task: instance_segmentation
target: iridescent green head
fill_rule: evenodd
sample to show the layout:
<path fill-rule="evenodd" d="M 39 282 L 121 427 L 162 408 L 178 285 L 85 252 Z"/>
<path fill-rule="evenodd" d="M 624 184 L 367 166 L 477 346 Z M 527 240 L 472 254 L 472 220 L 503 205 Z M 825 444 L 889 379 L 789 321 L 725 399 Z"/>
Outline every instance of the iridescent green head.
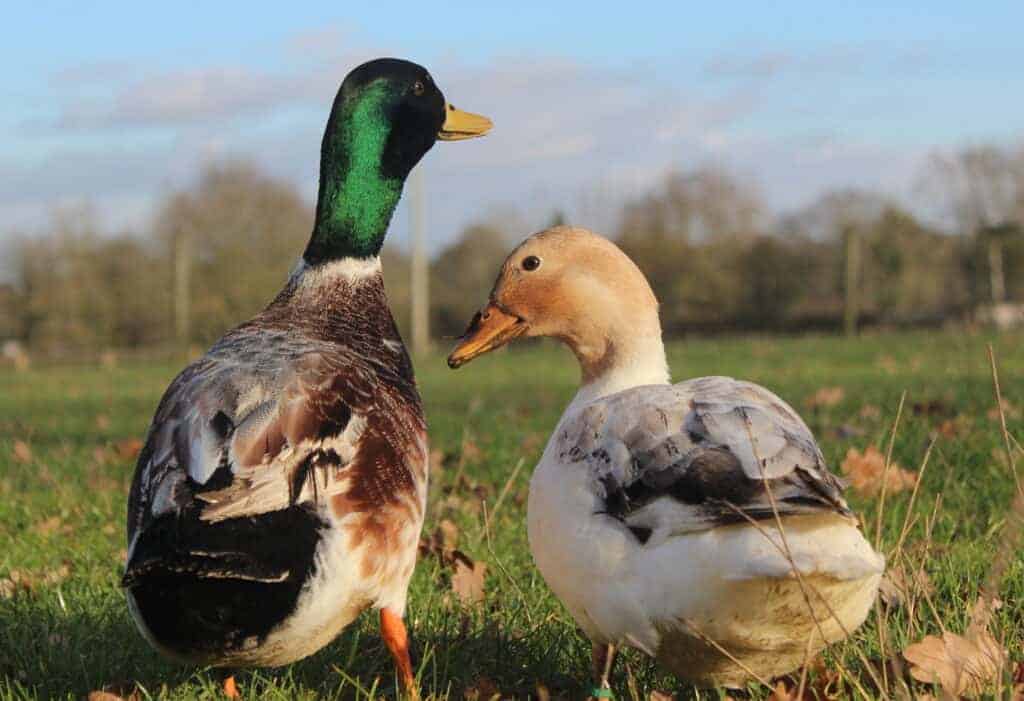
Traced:
<path fill-rule="evenodd" d="M 303 257 L 310 264 L 346 257 L 370 257 L 378 255 L 407 175 L 437 140 L 456 140 L 483 135 L 492 124 L 485 118 L 458 110 L 449 105 L 427 71 L 419 65 L 399 59 L 377 59 L 357 67 L 344 80 L 334 102 L 322 141 L 320 182 L 314 230 Z"/>

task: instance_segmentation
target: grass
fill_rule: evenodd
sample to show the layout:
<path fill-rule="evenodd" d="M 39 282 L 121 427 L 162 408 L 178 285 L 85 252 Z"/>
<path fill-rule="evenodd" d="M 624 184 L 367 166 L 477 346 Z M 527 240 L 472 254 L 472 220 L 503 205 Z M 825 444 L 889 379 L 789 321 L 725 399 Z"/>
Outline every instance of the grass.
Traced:
<path fill-rule="evenodd" d="M 6 597 L 0 588 L 0 699 L 80 698 L 110 683 L 139 682 L 143 697 L 175 699 L 217 698 L 217 673 L 172 665 L 153 652 L 134 629 L 117 583 L 123 567 L 125 502 L 134 462 L 132 440 L 143 436 L 158 398 L 179 365 L 136 361 L 112 367 L 66 366 L 0 372 L 0 580 L 8 579 Z M 670 359 L 676 378 L 722 373 L 763 383 L 799 409 L 815 433 L 830 464 L 837 468 L 848 448 L 877 445 L 884 453 L 902 392 L 907 397 L 891 455 L 903 468 L 918 469 L 932 436 L 938 435 L 908 523 L 912 524 L 898 560 L 922 561 L 935 591 L 894 612 L 873 617 L 851 640 L 828 651 L 826 665 L 843 669 L 873 696 L 869 666 L 905 647 L 927 633 L 965 630 L 970 609 L 1002 544 L 1015 484 L 1002 458 L 1003 436 L 990 411 L 995 405 L 985 343 L 994 343 L 1004 397 L 1017 408 L 1024 404 L 1024 335 L 985 336 L 950 333 L 867 336 L 853 341 L 827 337 L 705 340 L 671 344 Z M 484 358 L 453 374 L 437 354 L 416 362 L 430 425 L 432 448 L 443 465 L 433 474 L 426 533 L 446 518 L 458 525 L 460 550 L 488 564 L 484 604 L 463 607 L 451 593 L 448 569 L 433 556 L 421 558 L 412 586 L 408 615 L 423 692 L 445 698 L 488 697 L 487 680 L 506 697 L 532 695 L 540 681 L 555 695 L 581 698 L 588 681 L 589 645 L 532 566 L 525 533 L 525 504 L 531 467 L 574 389 L 577 374 L 570 354 L 545 344 Z M 365 615 L 319 654 L 284 669 L 244 672 L 238 679 L 246 698 L 359 698 L 395 695 L 394 675 L 373 616 Z M 1024 646 L 1024 566 L 1018 551 L 998 584 L 1003 603 L 991 628 L 1017 661 Z M 699 693 L 664 675 L 641 654 L 628 653 L 618 668 L 618 697 L 643 697 L 656 688 L 689 699 Z M 907 516 L 909 493 L 889 494 L 881 520 L 883 549 L 892 550 Z M 843 387 L 843 399 L 832 405 L 809 407 L 805 400 L 823 387 Z M 879 500 L 850 497 L 872 532 Z M 1007 414 L 1009 434 L 1024 442 L 1020 408 Z M 761 699 L 766 690 L 751 687 L 750 695 Z M 526 465 L 509 481 L 519 460 Z"/>

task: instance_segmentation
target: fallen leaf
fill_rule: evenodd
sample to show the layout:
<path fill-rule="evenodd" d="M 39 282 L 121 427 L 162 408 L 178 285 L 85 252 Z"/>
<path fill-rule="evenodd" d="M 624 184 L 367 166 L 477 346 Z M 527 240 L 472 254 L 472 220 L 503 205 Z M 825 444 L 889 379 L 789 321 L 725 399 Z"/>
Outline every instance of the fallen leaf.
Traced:
<path fill-rule="evenodd" d="M 144 442 L 138 438 L 130 438 L 118 442 L 115 446 L 117 452 L 120 458 L 124 460 L 130 460 L 136 458 L 141 451 Z"/>
<path fill-rule="evenodd" d="M 993 614 L 1003 603 L 994 598 L 981 596 L 971 609 L 971 621 L 964 636 L 948 631 L 942 632 L 942 637 L 928 636 L 923 640 L 908 647 L 903 652 L 903 656 L 910 665 L 910 675 L 920 682 L 939 685 L 944 692 L 953 696 L 975 696 L 982 693 L 1002 672 L 1002 668 L 1007 662 L 1007 653 L 987 630 Z"/>
<path fill-rule="evenodd" d="M 940 435 L 946 438 L 957 438 L 965 436 L 969 433 L 973 423 L 971 417 L 965 414 L 961 414 L 951 419 L 945 419 L 939 425 L 937 430 Z"/>
<path fill-rule="evenodd" d="M 1002 409 L 1002 413 L 1008 421 L 1017 420 L 1021 415 L 1021 410 L 1008 400 L 1003 398 L 999 406 L 988 409 L 987 416 L 991 421 L 1000 422 L 1000 405 Z"/>
<path fill-rule="evenodd" d="M 473 439 L 467 434 L 462 440 L 460 452 L 460 465 L 479 462 L 482 456 L 482 451 Z"/>
<path fill-rule="evenodd" d="M 463 604 L 469 605 L 481 603 L 484 597 L 484 584 L 487 567 L 486 563 L 474 561 L 464 554 L 458 551 L 454 551 L 454 559 L 453 563 L 454 571 L 451 578 L 451 587 L 453 591 Z"/>
<path fill-rule="evenodd" d="M 489 677 L 479 677 L 466 688 L 463 693 L 464 698 L 468 701 L 490 701 L 501 698 L 501 693 L 496 684 Z"/>
<path fill-rule="evenodd" d="M 833 387 L 823 387 L 819 389 L 812 395 L 805 399 L 805 403 L 808 407 L 813 408 L 825 407 L 826 408 L 832 407 L 840 403 L 845 396 L 845 390 L 841 387 L 835 386 Z"/>
<path fill-rule="evenodd" d="M 31 462 L 32 458 L 32 451 L 30 446 L 25 441 L 18 440 L 13 443 L 12 456 L 15 461 L 23 464 Z"/>
<path fill-rule="evenodd" d="M 909 672 L 914 679 L 927 683 L 938 684 L 945 692 L 954 696 L 975 696 L 981 694 L 994 680 L 998 679 L 1007 660 L 1006 650 L 985 630 L 974 630 L 966 637 L 947 631 L 941 637 L 930 635 L 906 648 L 902 655 L 911 666 Z"/>
<path fill-rule="evenodd" d="M 852 487 L 859 493 L 865 495 L 874 495 L 880 492 L 886 471 L 885 466 L 885 456 L 873 446 L 868 446 L 863 453 L 853 448 L 849 449 L 840 467 L 841 471 L 850 481 Z M 887 487 L 886 491 L 891 494 L 913 488 L 917 479 L 916 473 L 904 469 L 894 462 L 890 466 L 886 477 Z"/>
<path fill-rule="evenodd" d="M 24 578 L 18 570 L 11 570 L 5 578 L 0 578 L 0 599 L 10 599 L 22 592 L 30 591 L 31 586 L 27 579 Z"/>
<path fill-rule="evenodd" d="M 29 592 L 39 585 L 51 585 L 59 583 L 70 576 L 71 570 L 69 563 L 65 562 L 55 569 L 51 569 L 41 573 L 35 573 L 18 570 L 10 570 L 6 577 L 0 578 L 0 599 L 10 599 L 20 594 Z"/>
<path fill-rule="evenodd" d="M 882 577 L 879 587 L 879 596 L 884 604 L 892 608 L 897 608 L 912 600 L 916 599 L 922 595 L 931 595 L 935 590 L 926 571 L 921 567 L 909 572 L 901 564 L 887 568 Z"/>
<path fill-rule="evenodd" d="M 899 368 L 897 361 L 891 355 L 884 355 L 879 358 L 877 362 L 878 366 L 882 368 L 887 374 L 895 374 Z"/>
<path fill-rule="evenodd" d="M 47 536 L 52 534 L 60 529 L 62 525 L 62 519 L 58 516 L 52 516 L 37 523 L 33 528 L 36 533 L 43 536 Z"/>
<path fill-rule="evenodd" d="M 433 476 L 439 475 L 443 471 L 445 459 L 445 453 L 440 449 L 436 449 L 430 450 L 428 461 L 430 474 Z"/>
<path fill-rule="evenodd" d="M 863 405 L 858 413 L 859 417 L 863 419 L 868 419 L 872 420 L 880 418 L 881 412 L 877 406 L 868 404 Z"/>
<path fill-rule="evenodd" d="M 141 701 L 141 695 L 136 684 L 132 682 L 125 682 L 114 684 L 106 685 L 100 690 L 96 690 L 89 693 L 87 697 L 87 701 Z"/>
<path fill-rule="evenodd" d="M 768 697 L 767 701 L 796 701 L 795 690 L 790 691 L 783 680 L 779 680 Z"/>
<path fill-rule="evenodd" d="M 531 432 L 521 441 L 521 449 L 523 453 L 530 454 L 542 447 L 544 442 L 545 438 L 540 432 Z"/>
<path fill-rule="evenodd" d="M 457 525 L 449 519 L 442 519 L 439 523 L 436 531 L 441 547 L 447 550 L 453 550 L 457 547 L 460 533 Z"/>
<path fill-rule="evenodd" d="M 969 616 L 969 621 L 967 630 L 965 635 L 970 638 L 976 637 L 987 630 L 995 612 L 1001 608 L 1003 604 L 999 598 L 994 597 L 980 596 L 971 609 Z"/>

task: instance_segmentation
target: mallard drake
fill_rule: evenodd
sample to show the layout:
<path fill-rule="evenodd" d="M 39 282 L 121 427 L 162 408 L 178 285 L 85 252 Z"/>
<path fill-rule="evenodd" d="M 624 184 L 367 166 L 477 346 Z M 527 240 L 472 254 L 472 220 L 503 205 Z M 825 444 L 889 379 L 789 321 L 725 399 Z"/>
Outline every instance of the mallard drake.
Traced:
<path fill-rule="evenodd" d="M 491 121 L 450 106 L 424 67 L 402 60 L 381 58 L 359 66 L 344 78 L 324 133 L 315 224 L 306 250 L 282 291 L 261 313 L 229 332 L 173 380 L 159 404 L 137 464 L 128 504 L 128 560 L 123 582 L 132 616 L 144 637 L 161 652 L 187 662 L 230 667 L 283 665 L 319 650 L 367 607 L 379 609 L 382 634 L 406 690 L 416 692 L 403 618 L 424 513 L 427 485 L 427 448 L 424 416 L 409 357 L 388 307 L 378 255 L 408 173 L 436 142 L 483 135 Z M 237 693 L 230 676 L 224 691 Z"/>
<path fill-rule="evenodd" d="M 681 679 L 700 686 L 741 686 L 753 678 L 766 679 L 795 670 L 811 652 L 848 635 L 863 622 L 875 598 L 885 561 L 864 538 L 808 427 L 788 404 L 764 387 L 725 377 L 704 377 L 670 385 L 656 298 L 638 267 L 614 243 L 581 228 L 556 227 L 530 237 L 505 260 L 488 301 L 448 359 L 453 369 L 518 337 L 549 336 L 562 340 L 573 351 L 581 367 L 581 385 L 552 434 L 530 481 L 527 531 L 533 557 L 544 578 L 594 644 L 595 696 L 608 696 L 610 668 L 617 646 L 628 644 L 648 653 Z"/>

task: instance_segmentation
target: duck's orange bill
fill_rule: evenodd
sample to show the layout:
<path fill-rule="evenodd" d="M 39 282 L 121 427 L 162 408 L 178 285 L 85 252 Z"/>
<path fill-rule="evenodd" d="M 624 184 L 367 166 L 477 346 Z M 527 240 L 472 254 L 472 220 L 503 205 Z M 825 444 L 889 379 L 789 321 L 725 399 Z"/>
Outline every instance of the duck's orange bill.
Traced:
<path fill-rule="evenodd" d="M 482 136 L 492 129 L 493 124 L 490 119 L 484 116 L 460 110 L 449 104 L 445 104 L 445 119 L 437 138 L 446 141 L 462 140 Z"/>
<path fill-rule="evenodd" d="M 453 370 L 475 358 L 502 346 L 524 333 L 527 329 L 527 324 L 519 317 L 504 311 L 493 303 L 489 303 L 484 309 L 476 314 L 458 344 L 448 357 L 448 364 Z"/>

